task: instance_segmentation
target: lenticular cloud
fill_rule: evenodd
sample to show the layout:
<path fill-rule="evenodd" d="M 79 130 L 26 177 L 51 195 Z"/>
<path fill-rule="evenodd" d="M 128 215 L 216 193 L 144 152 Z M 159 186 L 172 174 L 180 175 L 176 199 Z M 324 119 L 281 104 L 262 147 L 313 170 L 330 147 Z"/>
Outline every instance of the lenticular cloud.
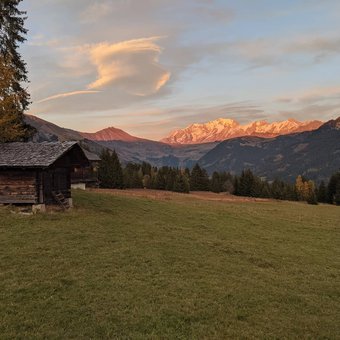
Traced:
<path fill-rule="evenodd" d="M 170 80 L 170 74 L 159 63 L 159 57 L 162 50 L 156 43 L 159 37 L 153 37 L 144 39 L 130 40 L 114 44 L 102 43 L 94 46 L 90 48 L 90 56 L 92 63 L 97 67 L 98 76 L 96 80 L 88 86 L 88 90 L 101 90 L 114 87 L 119 87 L 123 89 L 128 93 L 140 96 L 147 96 L 157 92 Z"/>

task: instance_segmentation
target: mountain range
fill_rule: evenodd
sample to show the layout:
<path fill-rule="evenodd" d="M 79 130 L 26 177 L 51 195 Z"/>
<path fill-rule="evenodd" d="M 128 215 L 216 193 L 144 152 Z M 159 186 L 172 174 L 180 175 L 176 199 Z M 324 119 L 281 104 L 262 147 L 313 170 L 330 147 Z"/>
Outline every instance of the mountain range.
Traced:
<path fill-rule="evenodd" d="M 221 142 L 217 141 L 210 142 L 205 137 L 202 143 L 192 144 L 171 143 L 157 142 L 132 136 L 123 131 L 113 127 L 94 133 L 85 133 L 63 128 L 34 116 L 26 116 L 26 122 L 36 128 L 38 132 L 34 138 L 37 142 L 59 140 L 78 140 L 84 148 L 99 155 L 105 149 L 115 149 L 123 163 L 132 162 L 139 163 L 145 161 L 157 166 L 191 167 L 197 162 L 211 174 L 214 171 L 229 171 L 233 173 L 239 173 L 246 168 L 252 169 L 256 174 L 269 180 L 276 178 L 276 177 L 292 181 L 300 174 L 314 180 L 328 180 L 331 174 L 340 169 L 340 118 L 324 123 L 316 121 L 302 123 L 291 119 L 287 121 L 273 124 L 262 124 L 264 133 L 260 136 L 249 135 L 227 139 Z M 248 126 L 256 125 L 261 126 L 261 122 L 256 122 Z M 309 130 L 301 132 L 301 128 Z M 258 128 L 257 133 L 262 130 Z M 294 132 L 289 134 L 289 130 Z"/>
<path fill-rule="evenodd" d="M 192 124 L 184 129 L 180 129 L 173 132 L 167 137 L 161 140 L 162 142 L 170 144 L 192 144 L 222 141 L 238 137 L 251 136 L 255 136 L 265 138 L 270 138 L 293 133 L 315 130 L 321 126 L 324 123 L 316 120 L 312 121 L 301 122 L 294 119 L 289 119 L 285 121 L 270 123 L 266 121 L 257 121 L 244 125 L 239 124 L 237 121 L 230 119 L 225 119 L 222 118 L 201 124 Z"/>
<path fill-rule="evenodd" d="M 299 174 L 313 180 L 328 180 L 331 174 L 340 170 L 340 118 L 324 124 L 316 130 L 281 136 L 275 138 L 267 139 L 256 137 L 243 137 L 224 141 L 211 150 L 199 160 L 199 164 L 209 172 L 216 171 L 230 171 L 236 173 L 240 173 L 244 168 L 249 168 L 259 176 L 269 179 L 279 178 L 292 182 Z"/>

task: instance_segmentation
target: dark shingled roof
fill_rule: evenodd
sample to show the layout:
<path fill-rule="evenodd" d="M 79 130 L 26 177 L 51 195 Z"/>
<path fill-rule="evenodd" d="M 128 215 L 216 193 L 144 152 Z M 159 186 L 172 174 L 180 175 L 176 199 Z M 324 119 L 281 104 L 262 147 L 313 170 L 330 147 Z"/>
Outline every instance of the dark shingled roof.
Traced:
<path fill-rule="evenodd" d="M 97 155 L 91 152 L 86 150 L 87 149 L 83 149 L 83 150 L 85 154 L 85 155 L 89 161 L 101 161 L 101 158 Z"/>
<path fill-rule="evenodd" d="M 56 160 L 78 143 L 76 142 L 45 142 L 43 143 L 6 143 L 0 144 L 0 167 L 18 167 L 43 168 L 48 167 L 53 164 Z"/>

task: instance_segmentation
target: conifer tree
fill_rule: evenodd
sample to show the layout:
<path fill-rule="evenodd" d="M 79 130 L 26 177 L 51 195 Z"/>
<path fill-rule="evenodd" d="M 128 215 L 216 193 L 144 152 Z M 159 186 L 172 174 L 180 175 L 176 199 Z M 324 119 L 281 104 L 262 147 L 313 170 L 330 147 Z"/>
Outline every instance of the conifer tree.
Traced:
<path fill-rule="evenodd" d="M 30 97 L 27 91 L 22 84 L 28 81 L 26 66 L 18 51 L 19 44 L 24 42 L 27 31 L 24 27 L 25 13 L 17 8 L 22 0 L 1 0 L 0 3 L 0 142 L 24 141 L 31 137 L 35 131 L 33 128 L 25 124 L 24 119 L 24 113 L 27 109 L 30 102 Z"/>
<path fill-rule="evenodd" d="M 155 177 L 154 184 L 154 189 L 161 190 L 165 190 L 166 188 L 166 179 L 165 175 L 164 168 L 159 168 Z"/>
<path fill-rule="evenodd" d="M 218 172 L 214 172 L 211 179 L 211 191 L 215 193 L 219 193 L 222 192 L 222 187 L 220 174 Z"/>
<path fill-rule="evenodd" d="M 284 199 L 284 183 L 277 179 L 275 179 L 271 185 L 271 192 L 270 196 L 275 199 Z"/>
<path fill-rule="evenodd" d="M 121 189 L 123 189 L 124 185 L 123 174 L 122 167 L 118 156 L 115 150 L 114 150 L 111 155 L 112 160 L 113 164 L 114 180 L 114 188 Z"/>
<path fill-rule="evenodd" d="M 339 180 L 336 185 L 336 189 L 334 199 L 334 203 L 338 206 L 340 206 L 340 180 Z"/>
<path fill-rule="evenodd" d="M 242 171 L 239 181 L 238 194 L 241 196 L 254 196 L 255 177 L 254 176 L 250 169 L 248 169 L 243 171 Z"/>
<path fill-rule="evenodd" d="M 238 176 L 235 176 L 233 181 L 234 191 L 234 195 L 240 196 L 240 193 L 239 188 L 240 186 L 239 181 L 240 183 L 239 178 Z"/>
<path fill-rule="evenodd" d="M 192 170 L 190 178 L 190 190 L 193 191 L 209 191 L 209 178 L 206 171 L 205 170 L 200 168 L 200 167 L 196 162 L 196 164 Z"/>
<path fill-rule="evenodd" d="M 186 175 L 179 172 L 176 177 L 174 184 L 173 191 L 183 193 L 189 193 L 189 183 L 188 179 Z"/>
<path fill-rule="evenodd" d="M 340 181 L 340 172 L 338 172 L 332 175 L 328 184 L 327 190 L 328 194 L 328 203 L 332 204 L 335 203 L 335 197 L 337 189 L 337 186 Z"/>
<path fill-rule="evenodd" d="M 318 186 L 317 198 L 318 202 L 323 203 L 327 203 L 327 189 L 324 181 L 321 181 L 319 187 Z"/>
<path fill-rule="evenodd" d="M 122 189 L 123 187 L 123 174 L 120 162 L 118 156 L 115 151 L 111 152 L 108 150 L 104 150 L 101 155 L 101 160 L 100 165 L 98 171 L 98 176 L 101 188 L 108 188 L 115 189 L 113 188 Z"/>

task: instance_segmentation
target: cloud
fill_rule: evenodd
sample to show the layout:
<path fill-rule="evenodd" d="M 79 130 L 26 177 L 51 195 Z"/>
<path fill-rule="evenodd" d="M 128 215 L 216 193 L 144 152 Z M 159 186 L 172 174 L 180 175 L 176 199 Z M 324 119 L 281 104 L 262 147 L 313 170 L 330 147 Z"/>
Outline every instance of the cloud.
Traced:
<path fill-rule="evenodd" d="M 151 37 L 151 38 L 131 40 L 114 44 L 102 43 L 91 48 L 90 52 L 91 60 L 97 69 L 98 77 L 96 81 L 88 85 L 88 89 L 99 89 L 112 88 L 117 86 L 127 91 L 128 93 L 140 96 L 145 96 L 153 94 L 161 89 L 170 80 L 170 73 L 163 68 L 159 63 L 159 56 L 163 50 L 155 43 L 160 37 Z"/>
<path fill-rule="evenodd" d="M 296 93 L 289 96 L 280 97 L 276 99 L 278 102 L 285 103 L 292 103 L 313 104 L 325 100 L 329 101 L 334 99 L 340 101 L 340 87 L 325 87 L 323 88 L 317 88 L 305 90 L 299 93 Z"/>
<path fill-rule="evenodd" d="M 247 40 L 232 42 L 226 42 L 222 48 L 222 55 L 225 54 L 233 60 L 242 61 L 249 64 L 247 70 L 262 67 L 272 67 L 286 65 L 299 67 L 323 62 L 325 58 L 340 55 L 340 36 L 308 36 L 298 36 L 293 39 L 286 39 L 260 38 L 252 40 Z"/>
<path fill-rule="evenodd" d="M 64 93 L 59 94 L 48 97 L 37 102 L 37 104 L 45 102 L 56 99 L 69 97 L 78 95 L 82 95 L 98 93 L 99 91 L 81 90 L 80 91 L 76 91 Z"/>
<path fill-rule="evenodd" d="M 77 67 L 80 63 L 83 67 L 85 65 L 81 62 L 86 54 L 88 59 L 92 63 L 93 67 L 97 73 L 97 79 L 87 85 L 83 84 L 86 89 L 73 91 L 52 95 L 35 103 L 38 104 L 53 100 L 59 100 L 74 96 L 80 95 L 93 94 L 102 92 L 101 99 L 103 103 L 108 103 L 119 94 L 120 99 L 128 97 L 130 101 L 134 99 L 130 97 L 148 97 L 156 94 L 167 84 L 170 79 L 170 72 L 166 71 L 159 63 L 159 57 L 162 51 L 161 47 L 156 44 L 160 37 L 152 37 L 141 39 L 131 40 L 113 44 L 103 43 L 67 49 L 69 54 L 64 57 L 63 66 L 68 69 L 73 78 L 78 74 L 85 75 L 94 73 Z"/>

